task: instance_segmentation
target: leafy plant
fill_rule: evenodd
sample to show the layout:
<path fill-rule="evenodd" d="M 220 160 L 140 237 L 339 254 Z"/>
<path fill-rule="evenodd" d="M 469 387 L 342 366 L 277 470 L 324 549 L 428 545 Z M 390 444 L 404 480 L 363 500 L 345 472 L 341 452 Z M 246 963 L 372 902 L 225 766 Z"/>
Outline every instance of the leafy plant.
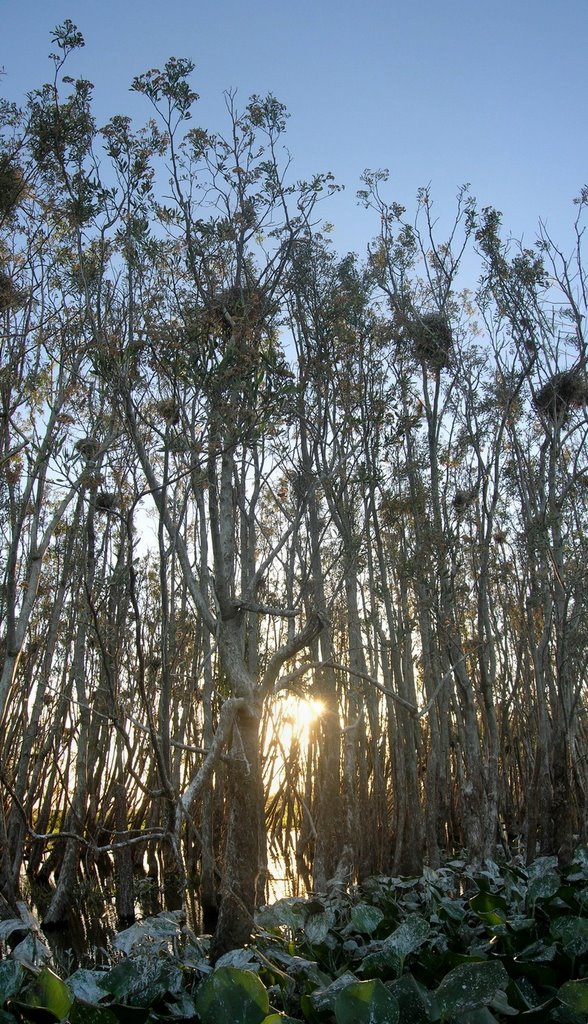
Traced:
<path fill-rule="evenodd" d="M 0 965 L 0 1024 L 50 1024 L 67 1019 L 71 1024 L 140 1024 L 182 1020 L 206 1024 L 295 1024 L 491 1024 L 519 1018 L 529 1024 L 548 1022 L 575 1024 L 588 1020 L 588 859 L 581 850 L 569 870 L 562 874 L 553 858 L 541 858 L 533 864 L 487 862 L 476 870 L 457 860 L 415 879 L 381 877 L 367 880 L 361 887 L 307 900 L 286 898 L 258 912 L 256 942 L 223 955 L 213 969 L 207 957 L 207 940 L 194 935 L 178 913 L 165 913 L 143 920 L 114 937 L 110 967 L 102 970 L 79 969 L 62 980 L 47 962 L 48 953 L 31 918 L 29 934 L 22 938 L 25 921 L 19 918 L 0 924 L 0 942 L 16 942 Z"/>

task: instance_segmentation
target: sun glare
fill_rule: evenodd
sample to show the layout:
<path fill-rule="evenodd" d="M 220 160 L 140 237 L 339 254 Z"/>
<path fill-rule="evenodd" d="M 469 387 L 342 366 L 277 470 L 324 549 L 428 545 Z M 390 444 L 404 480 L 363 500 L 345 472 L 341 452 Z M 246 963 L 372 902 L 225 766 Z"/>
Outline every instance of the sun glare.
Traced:
<path fill-rule="evenodd" d="M 271 713 L 271 724 L 266 737 L 266 754 L 271 751 L 272 768 L 270 772 L 274 779 L 272 784 L 276 784 L 282 776 L 284 762 L 294 747 L 300 753 L 306 750 L 312 726 L 325 712 L 324 702 L 314 697 L 298 697 L 291 693 L 279 700 Z"/>
<path fill-rule="evenodd" d="M 297 707 L 295 709 L 295 721 L 299 727 L 301 732 L 306 731 L 315 719 L 321 716 L 324 711 L 324 706 L 323 702 L 315 698 L 303 699 L 294 698 Z"/>

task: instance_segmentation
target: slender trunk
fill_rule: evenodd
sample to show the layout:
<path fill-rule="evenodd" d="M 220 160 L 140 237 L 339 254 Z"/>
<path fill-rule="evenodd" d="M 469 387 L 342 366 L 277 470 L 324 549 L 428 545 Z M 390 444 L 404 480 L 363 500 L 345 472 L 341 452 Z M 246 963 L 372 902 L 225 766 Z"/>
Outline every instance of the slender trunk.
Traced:
<path fill-rule="evenodd" d="M 123 846 L 114 850 L 115 882 L 115 899 L 117 915 L 120 923 L 123 927 L 135 919 L 134 903 L 133 859 L 130 846 Z M 117 778 L 115 784 L 115 816 L 116 830 L 119 836 L 123 835 L 128 828 L 128 810 L 127 791 L 125 779 L 125 765 L 122 739 L 118 733 L 116 739 L 116 768 Z"/>
<path fill-rule="evenodd" d="M 259 807 L 261 783 L 259 757 L 259 714 L 251 708 L 239 710 L 234 723 L 230 765 L 228 769 L 228 815 L 223 880 L 218 921 L 211 946 L 210 955 L 212 963 L 231 949 L 244 946 L 249 942 L 254 925 L 253 914 L 256 905 L 259 858 Z"/>

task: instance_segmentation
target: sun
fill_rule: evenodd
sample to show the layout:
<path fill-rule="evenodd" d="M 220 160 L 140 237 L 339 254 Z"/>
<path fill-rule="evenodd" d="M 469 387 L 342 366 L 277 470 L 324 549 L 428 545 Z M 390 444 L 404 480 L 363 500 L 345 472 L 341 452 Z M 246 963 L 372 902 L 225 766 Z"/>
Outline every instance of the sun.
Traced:
<path fill-rule="evenodd" d="M 318 718 L 324 714 L 326 709 L 324 704 L 320 699 L 309 697 L 300 697 L 293 694 L 289 694 L 277 702 L 271 713 L 272 729 L 273 734 L 279 736 L 280 744 L 284 750 L 288 750 L 294 741 L 299 748 L 305 749 L 309 741 L 311 728 Z"/>
<path fill-rule="evenodd" d="M 310 725 L 325 712 L 325 706 L 321 700 L 314 698 L 303 699 L 299 698 L 292 698 L 297 707 L 293 708 L 295 721 L 301 733 L 307 731 Z"/>

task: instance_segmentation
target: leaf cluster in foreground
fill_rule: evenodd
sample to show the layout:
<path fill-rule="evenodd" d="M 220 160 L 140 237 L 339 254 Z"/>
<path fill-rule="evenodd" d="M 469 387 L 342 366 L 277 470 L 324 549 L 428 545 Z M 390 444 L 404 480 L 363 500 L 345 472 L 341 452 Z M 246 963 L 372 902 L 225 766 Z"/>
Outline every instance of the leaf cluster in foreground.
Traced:
<path fill-rule="evenodd" d="M 50 967 L 50 952 L 32 926 L 22 938 L 25 923 L 17 918 L 0 923 L 0 943 L 19 940 L 0 964 L 0 1024 L 52 1024 L 59 1021 L 83 1024 L 144 1024 L 159 1021 L 191 1021 L 203 1024 L 403 1024 L 492 1024 L 516 1018 L 533 1024 L 550 1021 L 571 1024 L 588 1021 L 588 853 L 579 850 L 570 868 L 561 872 L 554 857 L 542 857 L 526 868 L 520 862 L 501 865 L 489 860 L 476 870 L 456 859 L 437 870 L 426 869 L 421 878 L 374 877 L 349 891 L 334 890 L 328 896 L 282 899 L 258 912 L 256 937 L 251 946 L 229 952 L 212 967 L 208 955 L 208 937 L 195 935 L 178 912 L 166 912 L 133 925 L 113 938 L 109 967 L 100 970 L 80 968 L 63 980 Z"/>

